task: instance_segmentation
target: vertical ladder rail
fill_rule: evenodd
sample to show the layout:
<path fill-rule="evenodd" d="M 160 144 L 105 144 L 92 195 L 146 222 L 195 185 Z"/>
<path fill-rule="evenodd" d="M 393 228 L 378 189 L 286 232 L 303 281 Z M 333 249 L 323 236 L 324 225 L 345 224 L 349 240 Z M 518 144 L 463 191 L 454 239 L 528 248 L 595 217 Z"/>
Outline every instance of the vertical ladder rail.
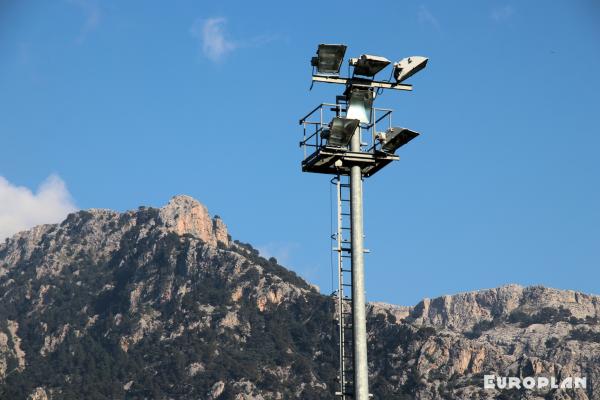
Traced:
<path fill-rule="evenodd" d="M 339 348 L 339 379 L 341 400 L 345 400 L 346 385 L 345 368 L 345 351 L 344 344 L 345 340 L 344 317 L 344 298 L 343 273 L 342 242 L 342 219 L 341 188 L 341 177 L 337 175 L 336 186 L 337 210 L 336 247 L 338 264 L 338 303 L 337 310 Z"/>
<path fill-rule="evenodd" d="M 338 176 L 331 181 L 336 185 L 337 215 L 336 221 L 337 225 L 335 234 L 336 246 L 332 251 L 337 252 L 338 282 L 336 312 L 336 318 L 338 323 L 339 359 L 339 391 L 335 394 L 342 400 L 353 399 L 354 360 L 353 351 L 353 314 L 352 291 L 352 270 L 344 265 L 351 259 L 352 250 L 351 246 L 350 199 L 350 186 L 348 177 Z"/>

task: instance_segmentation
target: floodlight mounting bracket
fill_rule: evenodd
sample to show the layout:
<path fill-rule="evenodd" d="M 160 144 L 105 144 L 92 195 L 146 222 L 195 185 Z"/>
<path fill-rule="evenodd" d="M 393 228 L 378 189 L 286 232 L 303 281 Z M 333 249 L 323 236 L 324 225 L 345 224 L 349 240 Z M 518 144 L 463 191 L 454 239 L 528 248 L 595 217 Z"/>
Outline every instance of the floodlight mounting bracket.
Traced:
<path fill-rule="evenodd" d="M 369 80 L 371 79 L 355 78 L 345 78 L 332 76 L 318 75 L 312 75 L 312 81 L 315 82 L 342 84 L 352 86 L 359 86 L 371 88 L 378 88 L 400 90 L 408 91 L 412 91 L 412 85 L 406 84 L 388 82 Z"/>
<path fill-rule="evenodd" d="M 347 149 L 338 147 L 323 146 L 316 151 L 302 162 L 302 171 L 307 172 L 337 175 L 350 175 L 350 168 L 355 165 L 361 167 L 361 175 L 364 177 L 369 177 L 373 175 L 391 162 L 399 160 L 399 156 L 381 151 L 366 152 L 362 151 L 358 152 L 352 152 Z"/>

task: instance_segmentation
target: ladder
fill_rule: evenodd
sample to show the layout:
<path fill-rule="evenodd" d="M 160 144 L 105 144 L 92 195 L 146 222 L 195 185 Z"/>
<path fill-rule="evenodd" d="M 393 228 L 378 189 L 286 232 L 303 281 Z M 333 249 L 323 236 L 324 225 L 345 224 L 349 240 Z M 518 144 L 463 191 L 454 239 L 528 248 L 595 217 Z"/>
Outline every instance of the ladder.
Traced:
<path fill-rule="evenodd" d="M 339 372 L 338 379 L 339 387 L 335 394 L 338 399 L 345 400 L 353 399 L 354 378 L 353 319 L 352 284 L 352 276 L 351 259 L 352 255 L 351 240 L 351 205 L 349 176 L 339 175 L 330 180 L 336 188 L 337 200 L 337 223 L 336 232 L 332 234 L 335 244 L 332 250 L 337 254 L 338 287 L 335 293 L 336 309 L 335 319 L 338 326 L 339 358 Z"/>

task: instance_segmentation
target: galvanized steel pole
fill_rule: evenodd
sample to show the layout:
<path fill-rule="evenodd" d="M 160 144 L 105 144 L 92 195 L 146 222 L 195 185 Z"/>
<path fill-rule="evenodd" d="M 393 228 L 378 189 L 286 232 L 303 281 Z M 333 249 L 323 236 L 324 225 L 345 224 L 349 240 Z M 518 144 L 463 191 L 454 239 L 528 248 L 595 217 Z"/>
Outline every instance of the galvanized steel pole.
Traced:
<path fill-rule="evenodd" d="M 351 197 L 351 216 L 352 280 L 353 327 L 354 349 L 354 400 L 369 400 L 368 373 L 367 346 L 366 319 L 366 308 L 364 270 L 363 217 L 362 174 L 361 166 L 355 165 L 351 167 L 350 181 Z M 360 126 L 352 137 L 350 151 L 355 152 L 361 152 Z"/>

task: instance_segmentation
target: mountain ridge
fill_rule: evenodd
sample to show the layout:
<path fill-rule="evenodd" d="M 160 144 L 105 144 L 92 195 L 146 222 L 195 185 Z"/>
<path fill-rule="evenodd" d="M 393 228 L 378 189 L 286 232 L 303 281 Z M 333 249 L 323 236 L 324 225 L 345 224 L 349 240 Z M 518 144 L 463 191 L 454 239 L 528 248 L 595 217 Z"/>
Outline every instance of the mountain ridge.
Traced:
<path fill-rule="evenodd" d="M 250 245 L 232 240 L 222 219 L 210 216 L 205 206 L 188 196 L 175 196 L 166 206 L 121 212 L 102 209 L 77 211 L 58 224 L 40 226 L 16 234 L 0 246 L 0 398 L 149 398 L 264 399 L 294 398 L 313 399 L 331 398 L 335 387 L 336 361 L 335 327 L 332 322 L 333 302 L 296 274 L 277 264 L 275 259 L 266 260 Z M 543 399 L 599 399 L 597 389 L 535 393 L 484 391 L 482 373 L 544 374 L 559 377 L 568 374 L 585 374 L 592 383 L 600 378 L 600 296 L 534 286 L 507 285 L 497 288 L 425 299 L 413 306 L 398 306 L 375 302 L 368 305 L 369 354 L 372 391 L 380 399 L 538 398 Z"/>

